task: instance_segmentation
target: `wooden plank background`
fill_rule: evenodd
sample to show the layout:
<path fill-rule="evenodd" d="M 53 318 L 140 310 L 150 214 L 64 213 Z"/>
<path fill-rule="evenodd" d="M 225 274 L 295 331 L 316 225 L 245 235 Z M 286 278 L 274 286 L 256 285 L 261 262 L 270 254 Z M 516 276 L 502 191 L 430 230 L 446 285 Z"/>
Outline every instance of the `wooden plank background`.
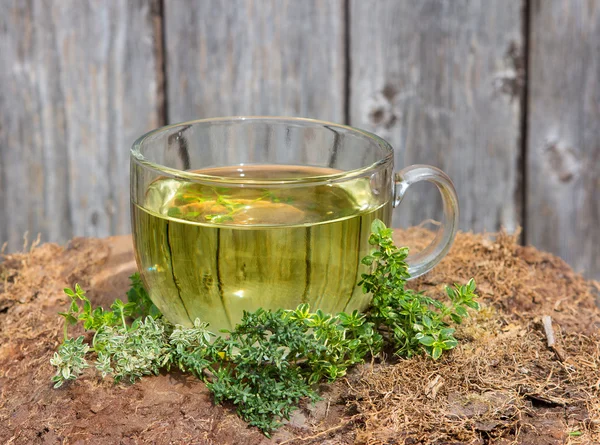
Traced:
<path fill-rule="evenodd" d="M 521 223 L 519 183 L 520 123 L 522 89 L 519 69 L 523 64 L 522 5 L 520 0 L 489 0 L 477 2 L 467 0 L 437 1 L 351 0 L 350 19 L 350 121 L 352 125 L 370 130 L 389 140 L 394 147 L 397 167 L 418 163 L 432 164 L 444 170 L 455 182 L 459 190 L 461 207 L 460 224 L 462 229 L 478 231 L 493 231 L 503 226 L 512 231 Z M 401 224 L 416 224 L 428 218 L 441 216 L 441 202 L 435 186 L 418 185 L 407 193 L 406 202 L 399 210 Z"/>
<path fill-rule="evenodd" d="M 129 145 L 140 133 L 163 123 L 160 119 L 161 96 L 159 90 L 160 69 L 157 32 L 161 31 L 157 20 L 158 2 L 142 0 L 96 1 L 41 1 L 1 0 L 0 33 L 0 242 L 8 241 L 10 250 L 20 247 L 25 230 L 34 235 L 40 232 L 42 240 L 64 242 L 74 235 L 95 236 L 129 232 Z"/>
<path fill-rule="evenodd" d="M 137 136 L 164 123 L 211 116 L 258 114 L 305 116 L 346 123 L 375 131 L 395 146 L 397 167 L 422 162 L 443 168 L 455 181 L 461 202 L 461 229 L 474 231 L 524 228 L 522 241 L 559 254 L 590 277 L 600 278 L 600 37 L 600 0 L 279 0 L 255 1 L 117 0 L 109 2 L 94 0 L 0 0 L 0 183 L 0 243 L 7 241 L 9 250 L 20 248 L 23 232 L 40 233 L 43 241 L 64 242 L 74 235 L 99 236 L 129 232 L 128 148 Z M 398 224 L 414 224 L 440 215 L 437 192 L 424 186 L 409 193 L 399 212 Z"/>
<path fill-rule="evenodd" d="M 189 2 L 185 0 L 167 1 L 165 10 L 166 72 L 168 83 L 168 116 L 172 122 L 208 117 L 240 115 L 280 115 L 309 117 L 339 122 L 344 121 L 345 64 L 344 43 L 344 5 L 342 0 L 312 0 L 292 1 L 270 0 L 253 1 L 243 0 Z"/>
<path fill-rule="evenodd" d="M 531 4 L 531 35 L 529 57 L 529 75 L 528 126 L 526 155 L 527 177 L 526 197 L 527 209 L 525 226 L 527 241 L 559 254 L 578 270 L 587 270 L 589 275 L 600 279 L 600 1 L 566 0 L 548 2 L 537 0 Z"/>

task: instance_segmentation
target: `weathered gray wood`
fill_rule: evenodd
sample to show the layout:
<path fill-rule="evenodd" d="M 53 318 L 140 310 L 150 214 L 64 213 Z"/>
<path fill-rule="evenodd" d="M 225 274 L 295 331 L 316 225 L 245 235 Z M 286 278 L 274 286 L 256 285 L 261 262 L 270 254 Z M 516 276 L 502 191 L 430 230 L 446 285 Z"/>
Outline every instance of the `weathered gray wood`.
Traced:
<path fill-rule="evenodd" d="M 241 114 L 273 114 L 307 116 L 343 122 L 345 103 L 349 100 L 351 124 L 376 131 L 395 145 L 397 165 L 425 162 L 441 167 L 455 180 L 462 205 L 461 228 L 472 230 L 493 230 L 502 225 L 512 230 L 521 222 L 526 226 L 526 241 L 559 254 L 590 276 L 600 278 L 600 126 L 600 2 L 596 0 L 530 0 L 531 24 L 527 158 L 526 221 L 521 221 L 520 131 L 523 72 L 523 0 L 348 0 L 351 23 L 346 31 L 344 0 L 197 1 L 171 0 L 164 2 L 167 50 L 168 111 L 172 122 L 194 118 Z M 162 65 L 160 0 L 112 1 L 0 0 L 0 244 L 9 240 L 10 250 L 20 247 L 23 232 L 42 233 L 42 239 L 62 242 L 74 235 L 103 235 L 129 232 L 128 148 L 138 134 L 162 124 Z M 402 223 L 414 223 L 440 215 L 437 191 L 418 186 L 401 205 Z M 345 97 L 346 63 L 349 67 L 350 97 Z M 345 33 L 349 35 L 349 61 L 345 61 Z"/>
<path fill-rule="evenodd" d="M 130 232 L 129 211 L 129 181 L 128 148 L 139 134 L 160 124 L 158 87 L 161 63 L 157 60 L 158 0 L 123 0 L 106 2 L 71 0 L 67 1 L 35 0 L 27 2 L 19 0 L 2 0 L 0 19 L 0 243 L 8 240 L 10 249 L 17 249 L 26 230 L 34 235 L 40 231 L 44 240 L 64 242 L 74 235 L 102 236 Z"/>
<path fill-rule="evenodd" d="M 175 0 L 166 3 L 165 20 L 169 121 L 174 122 L 198 118 L 237 115 L 285 115 L 310 117 L 343 122 L 345 64 L 344 51 L 344 17 L 342 0 L 260 0 L 196 1 Z"/>
<path fill-rule="evenodd" d="M 520 120 L 523 72 L 522 0 L 492 0 L 488 1 L 388 0 L 374 1 L 350 0 L 350 113 L 352 125 L 369 129 L 390 141 L 396 149 L 396 167 L 417 163 L 431 164 L 445 170 L 455 182 L 461 205 L 460 228 L 467 230 L 497 230 L 501 225 L 512 231 L 520 222 L 520 181 L 519 174 Z M 442 211 L 436 188 L 415 186 L 413 193 L 409 192 L 395 218 L 396 223 L 415 224 L 432 217 L 439 219 Z"/>
<path fill-rule="evenodd" d="M 559 254 L 577 270 L 586 271 L 589 277 L 600 279 L 600 1 L 568 0 L 532 1 L 530 10 L 531 24 L 528 120 L 526 240 L 536 246 Z"/>

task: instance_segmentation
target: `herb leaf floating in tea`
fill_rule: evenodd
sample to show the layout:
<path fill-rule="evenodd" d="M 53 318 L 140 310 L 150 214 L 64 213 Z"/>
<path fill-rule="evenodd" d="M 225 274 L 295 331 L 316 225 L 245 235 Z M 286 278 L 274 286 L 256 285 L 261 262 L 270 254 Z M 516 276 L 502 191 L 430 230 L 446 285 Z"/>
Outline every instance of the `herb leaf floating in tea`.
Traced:
<path fill-rule="evenodd" d="M 111 305 L 111 310 L 94 309 L 80 286 L 64 290 L 71 300 L 69 311 L 59 314 L 65 318 L 64 341 L 50 361 L 58 370 L 52 380 L 57 387 L 77 378 L 89 365 L 86 357 L 95 354 L 95 366 L 104 377 L 111 375 L 116 382 L 123 380 L 132 382 L 141 377 L 174 367 L 202 379 L 213 394 L 216 403 L 228 401 L 234 404 L 239 415 L 250 424 L 259 427 L 267 436 L 287 419 L 304 396 L 315 402 L 319 397 L 313 386 L 322 381 L 332 382 L 344 375 L 349 367 L 363 362 L 368 355 L 375 356 L 384 348 L 391 348 L 398 356 L 409 357 L 424 352 L 435 359 L 458 344 L 450 323 L 460 323 L 468 314 L 468 308 L 477 310 L 474 280 L 446 289 L 450 301 L 449 305 L 404 287 L 408 276 L 406 260 L 408 249 L 395 247 L 392 238 L 392 230 L 376 219 L 369 241 L 376 249 L 362 260 L 373 272 L 363 275 L 360 284 L 365 292 L 372 294 L 372 304 L 367 313 L 340 313 L 334 316 L 320 311 L 312 312 L 306 303 L 293 310 L 244 312 L 241 322 L 224 336 L 217 336 L 210 331 L 208 324 L 196 319 L 192 328 L 170 324 L 151 301 L 137 274 L 133 275 L 127 303 L 117 300 Z M 85 344 L 84 337 L 68 338 L 68 326 L 81 322 L 86 330 L 95 332 L 91 345 Z"/>

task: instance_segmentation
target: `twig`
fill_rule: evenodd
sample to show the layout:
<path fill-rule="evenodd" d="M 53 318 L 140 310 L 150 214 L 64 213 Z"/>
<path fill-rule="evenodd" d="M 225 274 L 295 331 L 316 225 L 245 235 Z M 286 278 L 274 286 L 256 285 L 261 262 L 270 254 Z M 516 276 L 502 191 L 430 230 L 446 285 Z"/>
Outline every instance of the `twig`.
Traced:
<path fill-rule="evenodd" d="M 302 443 L 311 442 L 321 438 L 339 430 L 343 429 L 352 423 L 357 419 L 364 416 L 365 414 L 359 413 L 343 421 L 337 425 L 333 427 L 323 431 L 311 436 L 301 437 L 292 438 L 280 443 L 279 445 L 283 445 L 293 443 Z"/>
<path fill-rule="evenodd" d="M 534 401 L 542 403 L 548 405 L 566 407 L 568 401 L 561 397 L 555 397 L 548 394 L 543 394 L 535 389 L 530 387 L 526 385 L 519 385 L 518 389 L 518 393 L 528 399 Z"/>
<path fill-rule="evenodd" d="M 41 241 L 41 233 L 38 232 L 36 239 L 33 241 L 30 247 L 29 251 L 32 252 L 36 247 L 40 245 Z"/>
<path fill-rule="evenodd" d="M 564 362 L 564 358 L 563 355 L 556 345 L 553 326 L 552 325 L 552 320 L 551 316 L 545 315 L 542 318 L 542 322 L 547 340 L 547 344 L 548 348 L 552 350 L 555 354 L 560 362 Z"/>
<path fill-rule="evenodd" d="M 28 239 L 29 231 L 25 231 L 24 235 L 23 236 L 23 250 L 22 248 L 23 253 L 26 252 L 28 244 Z"/>
<path fill-rule="evenodd" d="M 552 319 L 549 315 L 545 315 L 542 317 L 542 321 L 545 333 L 547 340 L 547 344 L 549 348 L 553 348 L 555 345 L 555 341 L 554 332 L 552 324 Z"/>

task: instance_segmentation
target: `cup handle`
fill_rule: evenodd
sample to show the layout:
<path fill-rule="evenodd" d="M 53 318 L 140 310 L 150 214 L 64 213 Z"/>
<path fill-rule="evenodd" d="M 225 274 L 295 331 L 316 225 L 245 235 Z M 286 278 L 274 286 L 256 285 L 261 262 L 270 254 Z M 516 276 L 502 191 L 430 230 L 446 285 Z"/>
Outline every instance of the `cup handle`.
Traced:
<path fill-rule="evenodd" d="M 405 168 L 395 174 L 394 207 L 397 207 L 403 198 L 407 190 L 412 184 L 422 181 L 427 181 L 436 185 L 442 197 L 443 205 L 444 220 L 433 241 L 424 249 L 407 257 L 408 269 L 411 279 L 424 274 L 433 268 L 448 252 L 454 240 L 458 225 L 459 211 L 457 195 L 453 183 L 447 175 L 436 167 L 416 164 Z"/>

